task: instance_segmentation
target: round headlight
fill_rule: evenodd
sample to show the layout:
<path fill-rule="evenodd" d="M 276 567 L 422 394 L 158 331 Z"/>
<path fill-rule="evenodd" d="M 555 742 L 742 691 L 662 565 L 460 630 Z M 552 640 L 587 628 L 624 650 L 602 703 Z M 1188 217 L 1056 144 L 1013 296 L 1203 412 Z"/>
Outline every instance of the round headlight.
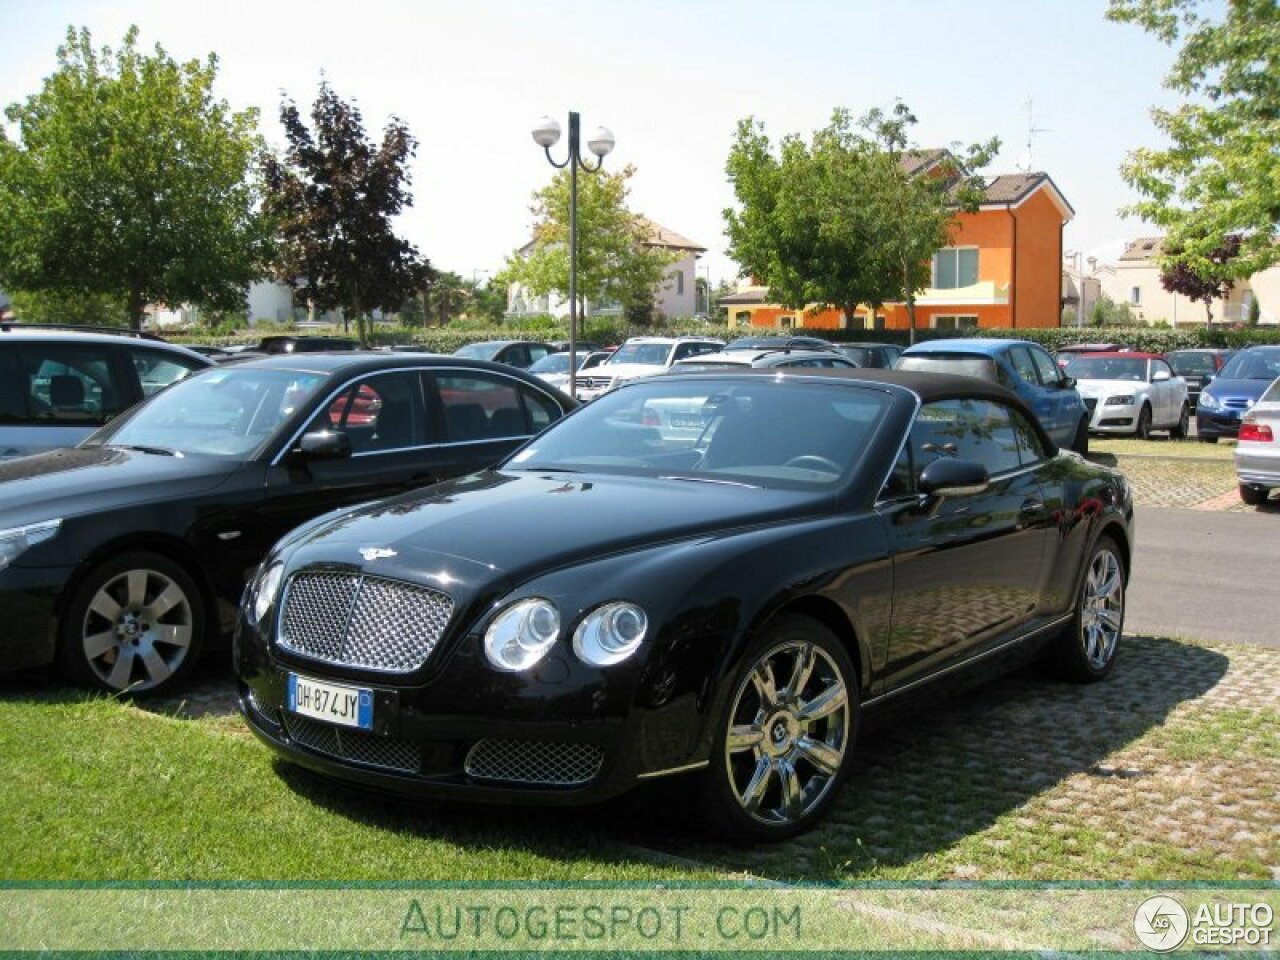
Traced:
<path fill-rule="evenodd" d="M 268 613 L 275 600 L 282 580 L 283 570 L 283 564 L 275 563 L 260 578 L 252 601 L 252 611 L 255 622 L 260 623 Z"/>
<path fill-rule="evenodd" d="M 500 612 L 491 623 L 484 636 L 485 653 L 491 664 L 499 670 L 511 672 L 525 670 L 533 666 L 543 658 L 557 638 L 560 630 L 560 617 L 557 608 L 546 599 L 534 598 L 517 602 Z"/>
<path fill-rule="evenodd" d="M 573 634 L 573 648 L 576 654 L 583 662 L 596 666 L 607 666 L 620 662 L 633 654 L 644 639 L 648 625 L 647 615 L 641 607 L 628 602 L 613 602 L 601 606 L 590 612 Z"/>

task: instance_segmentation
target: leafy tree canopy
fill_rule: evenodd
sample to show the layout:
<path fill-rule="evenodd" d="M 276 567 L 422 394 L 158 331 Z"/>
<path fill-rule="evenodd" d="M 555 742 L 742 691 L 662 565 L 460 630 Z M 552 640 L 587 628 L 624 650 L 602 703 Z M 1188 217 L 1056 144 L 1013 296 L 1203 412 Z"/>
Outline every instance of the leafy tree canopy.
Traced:
<path fill-rule="evenodd" d="M 724 211 L 731 255 L 747 273 L 768 284 L 771 297 L 792 308 L 834 306 L 850 321 L 858 304 L 877 306 L 890 301 L 907 302 L 912 315 L 915 292 L 929 285 L 931 253 L 946 244 L 957 210 L 975 207 L 981 198 L 982 181 L 964 168 L 986 165 L 999 142 L 970 147 L 962 161 L 949 154 L 927 173 L 915 174 L 903 158 L 910 148 L 909 129 L 917 120 L 901 102 L 888 114 L 875 109 L 856 122 L 846 109 L 836 109 L 828 126 L 814 133 L 808 144 L 795 134 L 784 137 L 775 151 L 761 124 L 749 117 L 740 122 L 726 168 L 740 206 Z"/>
<path fill-rule="evenodd" d="M 616 174 L 605 170 L 579 175 L 577 217 L 578 245 L 578 295 L 589 301 L 617 300 L 629 308 L 651 305 L 654 291 L 675 258 L 664 249 L 648 246 L 649 228 L 645 219 L 627 209 L 626 201 L 635 167 L 628 166 Z M 568 169 L 557 172 L 548 185 L 534 194 L 531 210 L 535 218 L 533 245 L 527 252 L 516 251 L 509 259 L 498 281 L 519 283 L 536 297 L 554 293 L 567 299 L 569 290 L 569 227 L 570 175 Z"/>
<path fill-rule="evenodd" d="M 1169 237 L 1163 265 L 1176 261 L 1199 276 L 1211 277 L 1221 270 L 1213 258 L 1227 235 L 1239 234 L 1242 243 L 1231 268 L 1235 277 L 1245 277 L 1280 260 L 1275 234 L 1280 223 L 1280 6 L 1271 0 L 1111 0 L 1107 15 L 1110 20 L 1137 24 L 1169 45 L 1182 44 L 1164 85 L 1186 98 L 1174 109 L 1153 108 L 1152 119 L 1170 142 L 1165 149 L 1138 149 L 1122 165 L 1122 176 L 1144 197 L 1129 210 L 1163 228 Z"/>
<path fill-rule="evenodd" d="M 433 270 L 412 244 L 396 235 L 391 221 L 412 202 L 411 178 L 407 165 L 418 145 L 403 122 L 393 117 L 386 126 L 380 146 L 367 140 L 361 114 L 355 105 L 344 101 L 323 81 L 311 112 L 312 128 L 308 128 L 292 100 L 284 100 L 279 114 L 289 145 L 282 159 L 268 153 L 263 160 L 266 189 L 265 208 L 277 222 L 278 242 L 273 265 L 277 278 L 292 285 L 319 310 L 343 309 L 346 316 L 355 316 L 361 344 L 368 344 L 368 310 L 395 310 L 411 295 L 429 285 Z"/>
<path fill-rule="evenodd" d="M 1229 235 L 1220 239 L 1219 245 L 1208 253 L 1207 257 L 1197 258 L 1197 266 L 1181 258 L 1179 249 L 1175 247 L 1167 251 L 1168 255 L 1161 270 L 1160 280 L 1164 289 L 1204 304 L 1206 311 L 1206 324 L 1212 323 L 1212 301 L 1228 296 L 1234 285 L 1233 276 L 1236 269 L 1235 264 L 1243 242 L 1239 235 Z"/>
<path fill-rule="evenodd" d="M 133 327 L 140 327 L 145 304 L 193 302 L 232 309 L 243 307 L 247 285 L 259 275 L 268 233 L 256 214 L 257 196 L 252 174 L 259 143 L 254 110 L 236 112 L 212 94 L 218 61 L 212 53 L 204 61 L 174 62 L 158 44 L 150 55 L 138 49 L 136 27 L 129 30 L 120 49 L 94 49 L 88 29 L 70 29 L 57 54 L 57 66 L 39 92 L 6 108 L 6 118 L 18 128 L 15 140 L 0 130 L 0 284 L 9 289 L 65 296 L 79 294 L 122 300 Z"/>

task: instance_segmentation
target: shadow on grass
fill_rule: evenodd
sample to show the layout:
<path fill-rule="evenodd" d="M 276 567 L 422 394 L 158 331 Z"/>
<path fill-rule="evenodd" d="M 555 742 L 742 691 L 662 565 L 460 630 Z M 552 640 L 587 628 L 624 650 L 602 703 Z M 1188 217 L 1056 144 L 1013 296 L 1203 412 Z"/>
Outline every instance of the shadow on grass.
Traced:
<path fill-rule="evenodd" d="M 1227 656 L 1195 645 L 1146 637 L 1126 637 L 1114 672 L 1102 683 L 1084 686 L 1042 680 L 1028 668 L 950 696 L 935 695 L 867 713 L 850 782 L 827 820 L 813 832 L 784 844 L 749 848 L 714 842 L 705 824 L 693 814 L 689 779 L 659 781 L 614 802 L 589 809 L 521 808 L 405 801 L 361 792 L 281 761 L 276 770 L 291 788 L 341 815 L 374 828 L 486 847 L 516 847 L 556 858 L 583 856 L 617 861 L 645 860 L 647 850 L 726 869 L 794 880 L 823 880 L 903 865 L 945 850 L 1067 778 L 1080 772 L 1103 780 L 1140 779 L 1153 771 L 1108 768 L 1104 759 L 1162 723 L 1172 709 L 1209 691 L 1228 669 Z"/>

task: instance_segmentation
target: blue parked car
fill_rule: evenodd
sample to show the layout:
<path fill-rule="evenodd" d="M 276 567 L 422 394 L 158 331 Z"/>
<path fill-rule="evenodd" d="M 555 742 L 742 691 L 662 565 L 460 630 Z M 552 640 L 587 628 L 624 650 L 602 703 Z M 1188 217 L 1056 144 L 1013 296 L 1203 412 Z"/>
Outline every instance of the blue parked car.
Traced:
<path fill-rule="evenodd" d="M 1075 381 L 1063 373 L 1047 351 L 1029 340 L 956 338 L 924 342 L 908 348 L 895 364 L 895 369 L 959 374 L 972 376 L 998 383 L 1015 392 L 1032 409 L 1046 431 L 1057 445 L 1083 454 L 1088 452 L 1088 429 L 1090 413 L 1075 387 Z"/>
<path fill-rule="evenodd" d="M 1217 375 L 1209 379 L 1201 391 L 1196 410 L 1197 434 L 1201 441 L 1214 442 L 1221 438 L 1235 438 L 1238 433 L 1241 419 L 1266 390 L 1270 383 L 1280 376 L 1280 346 L 1256 346 L 1239 351 L 1230 358 Z"/>

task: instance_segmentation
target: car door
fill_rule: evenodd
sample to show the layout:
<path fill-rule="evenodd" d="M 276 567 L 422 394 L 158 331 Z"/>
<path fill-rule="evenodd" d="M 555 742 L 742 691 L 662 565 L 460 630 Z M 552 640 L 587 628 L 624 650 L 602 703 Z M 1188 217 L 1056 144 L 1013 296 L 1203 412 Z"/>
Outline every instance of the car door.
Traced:
<path fill-rule="evenodd" d="M 1164 360 L 1152 359 L 1148 361 L 1149 378 L 1152 382 L 1152 392 L 1158 396 L 1159 411 L 1154 421 L 1163 426 L 1168 426 L 1179 422 L 1186 382 L 1175 378 L 1171 368 Z"/>
<path fill-rule="evenodd" d="M 952 399 L 925 404 L 918 413 L 894 475 L 877 509 L 885 524 L 893 555 L 894 599 L 885 675 L 886 690 L 911 683 L 1004 641 L 1034 617 L 1041 604 L 1047 542 L 1054 529 L 1036 473 L 1024 465 L 1017 428 L 1008 407 L 988 400 Z M 914 487 L 925 465 L 943 456 L 983 463 L 990 475 L 990 485 L 981 493 L 945 498 L 919 496 Z"/>
<path fill-rule="evenodd" d="M 1047 427 L 1048 432 L 1061 445 L 1067 446 L 1073 442 L 1083 411 L 1077 391 L 1067 386 L 1066 376 L 1046 351 L 1032 344 L 1026 348 L 1035 367 L 1042 387 L 1048 393 L 1048 402 L 1052 408 L 1052 427 Z"/>

